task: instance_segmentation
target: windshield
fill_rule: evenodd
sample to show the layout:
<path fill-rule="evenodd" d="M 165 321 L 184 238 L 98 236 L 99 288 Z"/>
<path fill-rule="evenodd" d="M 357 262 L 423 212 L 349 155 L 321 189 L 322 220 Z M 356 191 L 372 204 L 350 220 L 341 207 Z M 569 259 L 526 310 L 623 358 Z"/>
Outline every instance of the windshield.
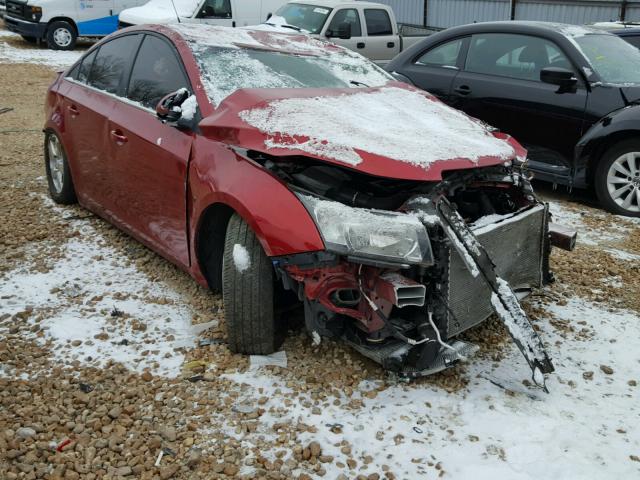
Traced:
<path fill-rule="evenodd" d="M 212 103 L 217 106 L 228 96 L 237 90 L 245 88 L 343 88 L 367 86 L 371 87 L 383 85 L 394 79 L 389 74 L 371 62 L 356 54 L 347 50 L 320 56 L 295 54 L 244 48 L 223 48 L 212 46 L 193 45 L 194 53 L 199 65 L 206 91 Z"/>
<path fill-rule="evenodd" d="M 599 75 L 603 82 L 615 84 L 640 84 L 640 50 L 614 35 L 589 34 L 573 38 L 588 60 L 592 67 Z"/>
<path fill-rule="evenodd" d="M 312 34 L 316 34 L 320 33 L 325 22 L 332 9 L 313 5 L 289 3 L 284 5 L 276 11 L 275 16 L 283 18 L 287 25 L 291 25 Z"/>

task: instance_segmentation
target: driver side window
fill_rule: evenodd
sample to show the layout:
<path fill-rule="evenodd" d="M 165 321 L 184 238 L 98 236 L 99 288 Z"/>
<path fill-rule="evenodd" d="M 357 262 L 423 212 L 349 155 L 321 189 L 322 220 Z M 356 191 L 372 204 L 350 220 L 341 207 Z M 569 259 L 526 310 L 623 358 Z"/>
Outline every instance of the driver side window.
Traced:
<path fill-rule="evenodd" d="M 204 4 L 197 18 L 220 18 L 225 19 L 232 18 L 231 0 L 207 0 Z"/>
<path fill-rule="evenodd" d="M 328 28 L 329 32 L 337 33 L 341 24 L 346 23 L 351 25 L 351 37 L 357 37 L 362 36 L 361 24 L 359 16 L 358 10 L 349 8 L 350 9 L 342 9 L 337 11 L 334 15 Z"/>

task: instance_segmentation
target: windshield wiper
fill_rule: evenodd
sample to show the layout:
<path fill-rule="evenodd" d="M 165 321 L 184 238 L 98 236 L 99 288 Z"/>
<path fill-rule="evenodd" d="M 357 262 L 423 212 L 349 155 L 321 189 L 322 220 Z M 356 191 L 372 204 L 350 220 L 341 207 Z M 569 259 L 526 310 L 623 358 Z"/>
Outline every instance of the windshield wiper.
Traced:
<path fill-rule="evenodd" d="M 293 25 L 285 24 L 277 24 L 265 22 L 267 23 L 265 24 L 276 27 L 280 27 L 292 29 L 298 32 L 300 32 L 303 30 L 302 29 Z"/>
<path fill-rule="evenodd" d="M 350 84 L 358 86 L 366 87 L 369 88 L 370 86 L 362 82 L 357 81 L 353 80 L 350 80 Z"/>

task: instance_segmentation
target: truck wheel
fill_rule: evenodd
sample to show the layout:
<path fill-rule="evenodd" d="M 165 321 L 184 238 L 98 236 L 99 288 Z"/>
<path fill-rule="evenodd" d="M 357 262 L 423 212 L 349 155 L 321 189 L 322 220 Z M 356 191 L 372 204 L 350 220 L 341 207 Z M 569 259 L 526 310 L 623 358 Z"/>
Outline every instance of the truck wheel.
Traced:
<path fill-rule="evenodd" d="M 636 217 L 640 217 L 640 140 L 630 139 L 616 144 L 604 153 L 597 167 L 594 180 L 596 193 L 603 207 L 615 214 Z"/>
<path fill-rule="evenodd" d="M 55 202 L 61 204 L 72 204 L 77 202 L 76 195 L 66 154 L 58 136 L 52 132 L 47 132 L 45 136 L 44 149 L 45 166 L 50 195 Z"/>
<path fill-rule="evenodd" d="M 272 353 L 279 348 L 283 340 L 282 329 L 278 328 L 274 308 L 274 272 L 272 264 L 255 235 L 238 214 L 234 214 L 230 219 L 227 227 L 223 257 L 222 276 L 222 285 L 226 325 L 229 348 L 236 353 L 265 355 Z"/>
<path fill-rule="evenodd" d="M 77 34 L 75 28 L 69 23 L 65 21 L 55 21 L 49 25 L 46 35 L 46 38 L 49 48 L 56 50 L 72 50 L 75 46 L 77 38 Z"/>

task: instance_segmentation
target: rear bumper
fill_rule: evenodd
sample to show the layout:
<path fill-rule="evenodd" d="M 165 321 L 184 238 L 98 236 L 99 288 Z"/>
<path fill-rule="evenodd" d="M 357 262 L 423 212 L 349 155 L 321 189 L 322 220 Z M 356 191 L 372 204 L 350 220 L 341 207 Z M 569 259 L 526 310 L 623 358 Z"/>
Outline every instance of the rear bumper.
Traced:
<path fill-rule="evenodd" d="M 32 37 L 40 39 L 43 38 L 46 32 L 47 25 L 43 23 L 30 22 L 7 15 L 5 15 L 4 20 L 6 28 L 11 31 L 20 35 Z"/>

